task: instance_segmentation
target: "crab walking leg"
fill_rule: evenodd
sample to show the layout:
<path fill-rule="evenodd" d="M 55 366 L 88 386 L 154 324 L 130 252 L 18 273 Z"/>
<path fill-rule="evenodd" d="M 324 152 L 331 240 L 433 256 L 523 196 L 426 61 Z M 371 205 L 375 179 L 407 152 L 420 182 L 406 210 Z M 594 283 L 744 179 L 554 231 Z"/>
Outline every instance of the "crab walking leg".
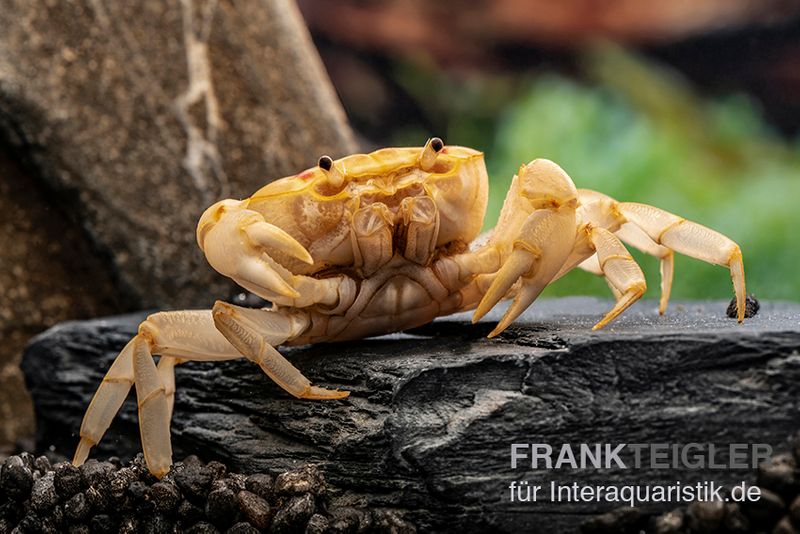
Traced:
<path fill-rule="evenodd" d="M 642 229 L 632 222 L 628 222 L 619 209 L 619 203 L 611 197 L 602 193 L 586 189 L 579 189 L 578 194 L 581 205 L 579 209 L 579 219 L 588 223 L 593 227 L 601 227 L 613 232 L 618 236 L 623 243 L 630 245 L 644 253 L 660 259 L 661 285 L 661 295 L 658 313 L 663 314 L 666 310 L 670 296 L 674 269 L 674 255 L 672 250 L 655 242 Z M 572 259 L 579 261 L 583 258 L 587 251 L 585 247 L 576 246 Z M 578 263 L 568 260 L 556 279 L 572 269 Z"/>
<path fill-rule="evenodd" d="M 216 327 L 241 354 L 261 367 L 264 372 L 283 389 L 297 398 L 322 400 L 327 399 L 340 399 L 348 396 L 350 392 L 335 390 L 331 390 L 315 386 L 296 368 L 277 351 L 274 347 L 298 336 L 306 330 L 309 324 L 308 315 L 302 312 L 291 313 L 279 310 L 244 308 L 217 301 L 213 309 L 213 316 Z"/>
<path fill-rule="evenodd" d="M 128 394 L 132 385 L 136 382 L 140 408 L 140 425 L 143 435 L 143 446 L 150 470 L 155 474 L 165 472 L 171 462 L 165 451 L 169 449 L 169 425 L 174 389 L 173 369 L 175 364 L 189 360 L 217 361 L 242 357 L 214 327 L 210 310 L 199 311 L 182 311 L 157 313 L 150 316 L 140 325 L 139 332 L 122 350 L 111 366 L 94 396 L 84 417 L 80 432 L 80 440 L 73 461 L 76 466 L 84 463 L 92 447 L 102 438 Z M 148 381 L 141 386 L 150 389 L 139 394 L 137 367 L 143 379 Z M 153 353 L 162 355 L 157 369 L 152 358 Z M 159 399 L 164 398 L 163 413 L 158 413 Z M 157 433 L 157 439 L 166 440 L 166 445 L 152 438 L 151 431 Z M 149 395 L 156 401 L 143 402 Z M 151 453 L 154 445 L 160 453 Z M 156 373 L 155 380 L 152 374 L 153 368 Z"/>
<path fill-rule="evenodd" d="M 600 264 L 597 254 L 595 253 L 577 266 L 580 269 L 590 273 L 604 278 L 609 288 L 612 292 L 615 298 L 618 299 L 622 296 L 622 292 L 619 291 L 607 277 L 606 279 Z"/>
<path fill-rule="evenodd" d="M 738 320 L 741 324 L 744 318 L 746 293 L 743 261 L 740 247 L 733 241 L 720 233 L 657 208 L 648 205 L 636 203 L 618 203 L 618 208 L 624 217 L 638 226 L 655 242 L 680 253 L 711 263 L 730 268 L 737 304 Z"/>
<path fill-rule="evenodd" d="M 670 248 L 660 245 L 654 241 L 638 226 L 633 223 L 624 223 L 615 233 L 622 242 L 630 245 L 644 253 L 660 259 L 660 270 L 661 282 L 659 308 L 659 314 L 663 315 L 667 308 L 671 293 L 674 271 L 674 253 Z"/>
<path fill-rule="evenodd" d="M 614 319 L 643 295 L 646 289 L 646 284 L 644 276 L 641 270 L 622 243 L 614 234 L 602 228 L 593 228 L 590 232 L 591 241 L 597 252 L 598 261 L 603 274 L 608 282 L 621 294 L 617 299 L 615 306 L 594 326 L 593 331 L 601 328 Z"/>
<path fill-rule="evenodd" d="M 79 466 L 85 462 L 92 446 L 99 442 L 127 396 L 134 380 L 133 369 L 133 353 L 135 344 L 140 336 L 136 336 L 124 347 L 107 372 L 93 398 L 84 416 L 80 430 L 80 440 L 73 459 L 73 464 Z"/>

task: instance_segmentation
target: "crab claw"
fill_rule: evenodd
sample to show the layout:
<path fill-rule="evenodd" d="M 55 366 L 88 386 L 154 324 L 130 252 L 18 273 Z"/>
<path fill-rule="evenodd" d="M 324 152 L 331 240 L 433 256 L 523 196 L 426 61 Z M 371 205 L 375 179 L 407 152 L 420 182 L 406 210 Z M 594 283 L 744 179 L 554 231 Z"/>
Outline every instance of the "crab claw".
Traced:
<path fill-rule="evenodd" d="M 284 253 L 300 260 L 308 264 L 313 264 L 314 260 L 308 251 L 301 244 L 285 231 L 276 226 L 264 221 L 260 221 L 249 225 L 242 229 L 253 242 L 268 249 L 271 248 L 277 249 Z"/>
<path fill-rule="evenodd" d="M 199 223 L 197 233 L 198 242 L 212 267 L 222 274 L 231 278 L 243 287 L 268 300 L 281 296 L 294 299 L 300 296 L 293 286 L 293 274 L 273 259 L 269 253 L 278 251 L 312 264 L 313 260 L 305 248 L 285 231 L 265 221 L 260 213 L 247 209 L 245 202 L 227 200 L 218 203 L 206 210 Z"/>

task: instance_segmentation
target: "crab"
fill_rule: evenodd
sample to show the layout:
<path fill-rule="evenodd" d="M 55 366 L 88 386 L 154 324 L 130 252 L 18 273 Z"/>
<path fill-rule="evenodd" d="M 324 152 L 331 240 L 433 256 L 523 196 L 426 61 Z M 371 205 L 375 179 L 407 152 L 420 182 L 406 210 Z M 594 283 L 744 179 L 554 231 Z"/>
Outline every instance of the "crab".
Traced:
<path fill-rule="evenodd" d="M 212 268 L 272 304 L 268 308 L 252 309 L 217 301 L 211 310 L 161 312 L 148 316 L 108 370 L 84 416 L 73 464 L 81 465 L 107 429 L 131 389 L 135 385 L 142 447 L 149 471 L 161 478 L 171 467 L 170 423 L 175 393 L 174 366 L 188 361 L 217 361 L 245 358 L 255 363 L 283 389 L 298 399 L 336 400 L 348 397 L 348 392 L 316 386 L 276 350 L 280 346 L 351 340 L 415 328 L 444 315 L 473 310 L 475 323 L 503 299 L 514 299 L 489 337 L 502 333 L 540 294 L 547 285 L 577 267 L 605 277 L 617 301 L 593 328 L 598 330 L 613 320 L 645 293 L 645 277 L 623 243 L 660 259 L 661 283 L 660 314 L 665 312 L 669 300 L 675 252 L 730 268 L 741 324 L 745 308 L 745 281 L 741 248 L 722 234 L 652 206 L 616 200 L 599 192 L 576 188 L 571 178 L 554 162 L 539 158 L 521 166 L 510 186 L 497 225 L 491 233 L 479 236 L 488 198 L 488 177 L 482 152 L 470 148 L 444 145 L 440 138 L 430 138 L 423 147 L 388 148 L 335 160 L 323 155 L 316 167 L 270 183 L 245 200 L 221 200 L 204 211 L 197 227 L 197 241 Z"/>

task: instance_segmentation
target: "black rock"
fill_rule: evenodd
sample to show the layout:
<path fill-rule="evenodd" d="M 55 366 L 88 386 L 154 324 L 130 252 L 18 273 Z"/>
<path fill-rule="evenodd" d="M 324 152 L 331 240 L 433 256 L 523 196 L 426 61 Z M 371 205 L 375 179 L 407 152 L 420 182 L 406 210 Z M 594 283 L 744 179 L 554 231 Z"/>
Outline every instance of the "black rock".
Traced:
<path fill-rule="evenodd" d="M 752 318 L 757 314 L 760 308 L 760 304 L 754 295 L 747 295 L 745 302 L 745 318 Z M 738 308 L 735 296 L 730 302 L 726 310 L 726 315 L 730 318 L 738 318 Z"/>
<path fill-rule="evenodd" d="M 139 520 L 144 526 L 144 534 L 170 534 L 174 528 L 173 524 L 167 517 L 160 513 L 154 513 Z"/>
<path fill-rule="evenodd" d="M 82 478 L 79 469 L 70 463 L 65 462 L 55 465 L 54 482 L 55 488 L 59 496 L 62 500 L 66 500 L 77 493 L 82 490 Z"/>
<path fill-rule="evenodd" d="M 798 530 L 792 523 L 789 517 L 785 516 L 778 522 L 773 530 L 773 534 L 798 534 Z"/>
<path fill-rule="evenodd" d="M 789 513 L 792 520 L 795 525 L 800 526 L 800 495 L 791 502 L 789 509 Z"/>
<path fill-rule="evenodd" d="M 240 511 L 250 524 L 260 529 L 266 529 L 269 525 L 271 513 L 271 509 L 268 502 L 263 498 L 249 491 L 245 490 L 239 492 L 237 496 L 237 501 Z"/>
<path fill-rule="evenodd" d="M 54 473 L 50 470 L 33 483 L 30 498 L 33 509 L 42 513 L 47 513 L 58 503 L 58 496 L 55 489 L 54 478 Z"/>
<path fill-rule="evenodd" d="M 322 474 L 316 466 L 308 465 L 299 469 L 285 472 L 281 474 L 275 479 L 274 488 L 275 493 L 280 494 L 290 494 L 309 493 L 318 494 L 324 490 L 324 480 Z"/>
<path fill-rule="evenodd" d="M 98 486 L 109 482 L 109 474 L 116 470 L 110 462 L 101 462 L 95 459 L 89 459 L 84 464 L 79 467 L 82 482 L 84 487 L 87 487 L 91 485 Z"/>
<path fill-rule="evenodd" d="M 183 500 L 179 505 L 177 514 L 182 525 L 186 526 L 195 524 L 204 518 L 204 510 L 187 500 Z"/>
<path fill-rule="evenodd" d="M 79 492 L 74 495 L 67 500 L 64 506 L 65 514 L 68 520 L 74 524 L 80 523 L 88 517 L 90 512 L 90 507 L 84 494 Z"/>
<path fill-rule="evenodd" d="M 324 534 L 328 530 L 329 526 L 329 520 L 323 515 L 317 513 L 317 514 L 312 515 L 307 524 L 305 534 Z"/>
<path fill-rule="evenodd" d="M 50 460 L 45 456 L 38 456 L 34 461 L 34 467 L 41 475 L 51 470 L 52 468 Z"/>
<path fill-rule="evenodd" d="M 725 503 L 722 501 L 698 501 L 690 504 L 687 508 L 687 513 L 686 517 L 688 526 L 692 532 L 700 534 L 709 534 L 715 532 L 722 526 L 725 516 Z"/>
<path fill-rule="evenodd" d="M 182 497 L 176 485 L 168 481 L 161 481 L 152 485 L 148 490 L 148 499 L 154 503 L 156 510 L 166 513 L 176 510 L 181 503 Z"/>
<path fill-rule="evenodd" d="M 775 493 L 767 489 L 761 488 L 761 495 L 760 499 L 753 501 L 747 501 L 742 503 L 742 511 L 749 519 L 753 527 L 764 529 L 772 529 L 777 522 L 785 513 L 785 503 L 781 497 Z"/>
<path fill-rule="evenodd" d="M 214 477 L 213 471 L 202 466 L 191 464 L 182 466 L 183 468 L 175 472 L 174 479 L 181 492 L 189 499 L 197 503 L 204 502 L 209 490 Z"/>
<path fill-rule="evenodd" d="M 273 477 L 267 474 L 254 474 L 247 477 L 245 484 L 247 490 L 266 500 L 271 498 L 274 485 L 274 481 Z"/>
<path fill-rule="evenodd" d="M 215 525 L 219 527 L 225 527 L 231 524 L 235 519 L 237 508 L 236 494 L 229 488 L 223 487 L 210 492 L 206 503 L 205 512 L 209 520 Z"/>
<path fill-rule="evenodd" d="M 741 510 L 740 506 L 736 503 L 726 503 L 725 510 L 724 527 L 727 533 L 732 534 L 745 534 L 750 532 L 750 523 Z"/>
<path fill-rule="evenodd" d="M 246 522 L 240 522 L 235 524 L 226 531 L 226 534 L 259 534 L 261 531 L 250 524 Z"/>
<path fill-rule="evenodd" d="M 758 485 L 773 491 L 784 497 L 790 498 L 797 494 L 800 488 L 796 474 L 797 465 L 794 456 L 790 453 L 774 455 L 769 461 L 761 463 L 758 467 Z"/>
<path fill-rule="evenodd" d="M 211 524 L 206 522 L 201 521 L 186 530 L 186 534 L 215 534 L 219 533 L 219 530 Z"/>
<path fill-rule="evenodd" d="M 92 534 L 109 534 L 116 533 L 118 529 L 118 525 L 114 518 L 111 515 L 102 514 L 93 516 L 89 524 Z"/>
<path fill-rule="evenodd" d="M 16 500 L 24 500 L 29 496 L 33 485 L 33 475 L 30 466 L 18 456 L 10 456 L 4 463 L 0 472 L 0 489 L 9 499 Z"/>
<path fill-rule="evenodd" d="M 285 505 L 277 511 L 272 521 L 271 530 L 275 532 L 293 532 L 304 529 L 306 524 L 315 511 L 315 506 L 314 497 L 309 493 L 301 495 L 292 496 Z"/>

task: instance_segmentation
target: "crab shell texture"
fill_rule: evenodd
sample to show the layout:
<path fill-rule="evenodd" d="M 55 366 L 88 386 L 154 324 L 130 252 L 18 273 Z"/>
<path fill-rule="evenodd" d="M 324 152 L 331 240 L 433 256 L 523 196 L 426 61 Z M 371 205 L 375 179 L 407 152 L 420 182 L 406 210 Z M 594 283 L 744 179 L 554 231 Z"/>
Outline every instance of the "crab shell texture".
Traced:
<path fill-rule="evenodd" d="M 338 187 L 332 184 L 324 171 L 318 166 L 268 184 L 245 201 L 247 208 L 260 213 L 266 221 L 284 230 L 308 250 L 315 263 L 309 265 L 278 250 L 269 250 L 268 254 L 295 274 L 314 275 L 327 269 L 353 267 L 354 254 L 351 238 L 352 213 L 373 203 L 381 203 L 389 209 L 394 227 L 402 227 L 400 203 L 407 197 L 427 196 L 433 199 L 439 213 L 439 228 L 436 243 L 437 249 L 453 243 L 469 243 L 478 235 L 482 226 L 488 198 L 488 177 L 482 152 L 467 147 L 445 146 L 438 155 L 434 166 L 429 171 L 423 171 L 418 162 L 421 148 L 386 148 L 367 154 L 354 154 L 335 161 L 332 165 L 345 177 Z"/>

